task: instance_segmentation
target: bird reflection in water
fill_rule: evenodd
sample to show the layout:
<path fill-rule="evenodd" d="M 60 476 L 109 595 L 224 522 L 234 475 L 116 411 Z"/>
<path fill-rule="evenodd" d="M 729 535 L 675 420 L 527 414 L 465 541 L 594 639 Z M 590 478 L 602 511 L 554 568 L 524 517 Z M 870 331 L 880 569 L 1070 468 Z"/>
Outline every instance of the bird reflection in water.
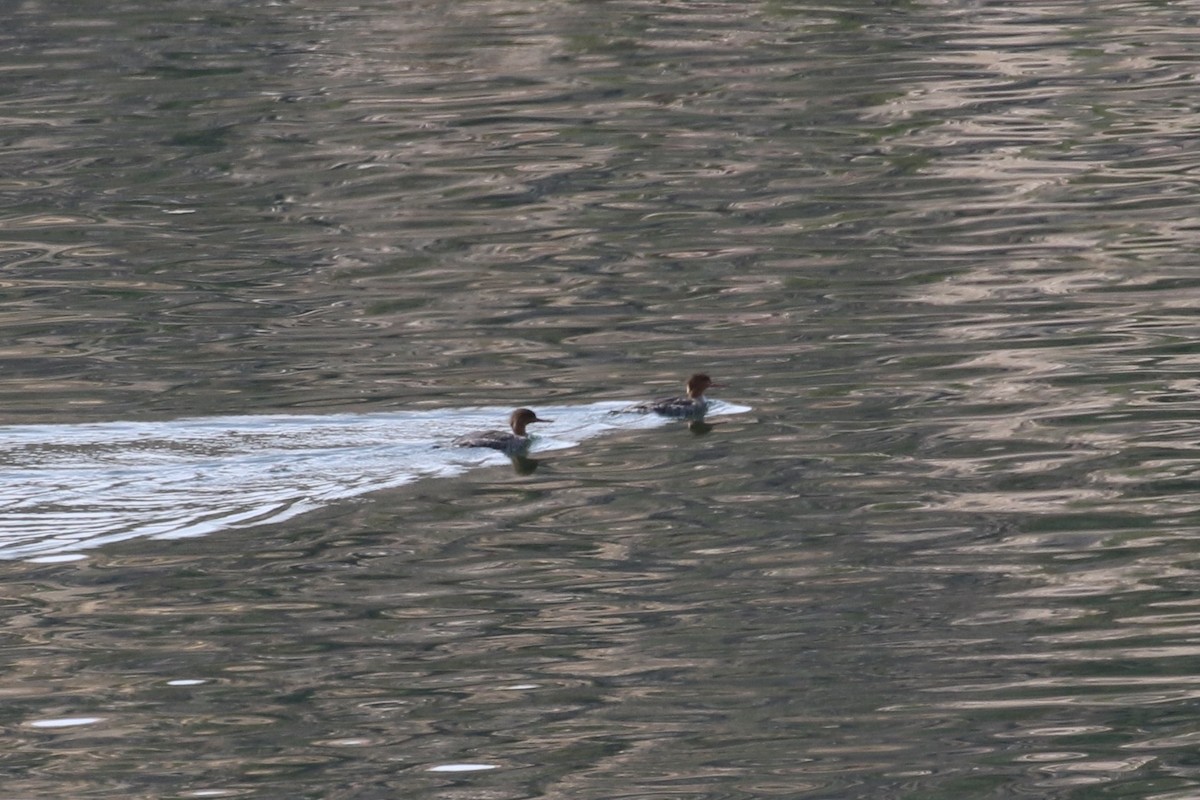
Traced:
<path fill-rule="evenodd" d="M 529 475 L 536 471 L 541 462 L 541 460 L 518 454 L 510 456 L 514 471 L 519 475 Z"/>

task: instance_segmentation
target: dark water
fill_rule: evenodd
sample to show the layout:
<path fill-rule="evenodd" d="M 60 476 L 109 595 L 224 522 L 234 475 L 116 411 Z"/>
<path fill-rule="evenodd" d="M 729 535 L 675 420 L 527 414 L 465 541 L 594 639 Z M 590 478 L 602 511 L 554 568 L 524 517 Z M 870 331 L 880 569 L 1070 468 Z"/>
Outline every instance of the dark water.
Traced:
<path fill-rule="evenodd" d="M 744 2 L 84 3 L 12 2 L 0 27 L 0 544 L 1 768 L 8 797 L 517 798 L 1193 798 L 1199 794 L 1200 470 L 1198 107 L 1200 8 L 1191 3 Z M 431 446 L 454 428 L 522 404 L 568 414 L 533 473 L 498 460 L 448 464 Z M 713 394 L 747 413 L 716 415 L 707 431 L 674 423 L 601 426 L 599 411 L 670 391 L 700 368 L 727 386 Z M 201 520 L 177 540 L 171 521 Z"/>

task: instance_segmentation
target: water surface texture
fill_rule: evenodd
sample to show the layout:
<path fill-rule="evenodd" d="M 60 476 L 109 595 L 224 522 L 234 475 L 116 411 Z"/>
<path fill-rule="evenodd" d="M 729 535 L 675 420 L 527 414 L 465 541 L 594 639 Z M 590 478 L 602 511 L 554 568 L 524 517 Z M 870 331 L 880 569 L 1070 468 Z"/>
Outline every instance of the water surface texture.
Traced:
<path fill-rule="evenodd" d="M 0 508 L 1 763 L 6 796 L 26 798 L 689 798 L 1030 798 L 1188 800 L 1200 794 L 1200 599 L 1198 82 L 1200 10 L 1191 2 L 601 2 L 179 2 L 11 2 L 0 28 Z M 533 471 L 488 453 L 467 464 L 431 445 L 525 405 L 559 415 Z M 609 426 L 600 411 L 673 391 L 700 369 L 724 385 L 713 396 L 749 412 L 713 417 L 711 428 L 650 419 Z"/>

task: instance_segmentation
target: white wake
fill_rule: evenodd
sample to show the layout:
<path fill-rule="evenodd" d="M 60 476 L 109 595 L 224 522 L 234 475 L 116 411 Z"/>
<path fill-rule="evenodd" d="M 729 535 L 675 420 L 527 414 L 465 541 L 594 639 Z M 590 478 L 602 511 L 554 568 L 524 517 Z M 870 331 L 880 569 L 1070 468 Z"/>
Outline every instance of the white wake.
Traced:
<path fill-rule="evenodd" d="M 409 483 L 423 477 L 449 477 L 474 467 L 507 463 L 506 455 L 488 450 L 452 447 L 451 440 L 467 430 L 504 427 L 509 408 L 475 408 L 364 414 L 231 416 L 155 422 L 0 426 L 0 559 L 64 560 L 85 549 L 139 537 L 174 538 L 197 536 L 228 528 L 275 523 L 340 500 Z M 610 402 L 581 406 L 537 406 L 537 412 L 556 421 L 539 429 L 530 455 L 574 446 L 609 431 L 671 424 L 655 415 L 612 413 L 627 404 Z M 749 408 L 714 401 L 709 415 L 743 413 Z"/>

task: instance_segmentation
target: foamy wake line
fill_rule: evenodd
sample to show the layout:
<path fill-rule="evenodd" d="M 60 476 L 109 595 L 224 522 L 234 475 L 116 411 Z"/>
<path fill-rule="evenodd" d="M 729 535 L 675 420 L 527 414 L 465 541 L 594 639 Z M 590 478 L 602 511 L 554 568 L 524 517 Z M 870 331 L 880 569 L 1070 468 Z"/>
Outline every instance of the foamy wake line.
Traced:
<path fill-rule="evenodd" d="M 269 415 L 185 419 L 165 422 L 0 426 L 0 559 L 63 560 L 82 550 L 139 537 L 166 539 L 199 536 L 226 529 L 276 523 L 341 500 L 405 484 L 424 477 L 450 477 L 475 467 L 507 463 L 507 456 L 493 451 L 448 446 L 463 431 L 503 426 L 509 409 L 478 408 L 440 411 L 326 415 Z M 599 403 L 586 406 L 538 407 L 538 412 L 556 421 L 540 430 L 531 455 L 572 446 L 609 431 L 657 426 L 671 422 L 652 415 L 611 413 L 627 404 Z M 751 409 L 715 401 L 709 415 L 742 413 Z"/>

